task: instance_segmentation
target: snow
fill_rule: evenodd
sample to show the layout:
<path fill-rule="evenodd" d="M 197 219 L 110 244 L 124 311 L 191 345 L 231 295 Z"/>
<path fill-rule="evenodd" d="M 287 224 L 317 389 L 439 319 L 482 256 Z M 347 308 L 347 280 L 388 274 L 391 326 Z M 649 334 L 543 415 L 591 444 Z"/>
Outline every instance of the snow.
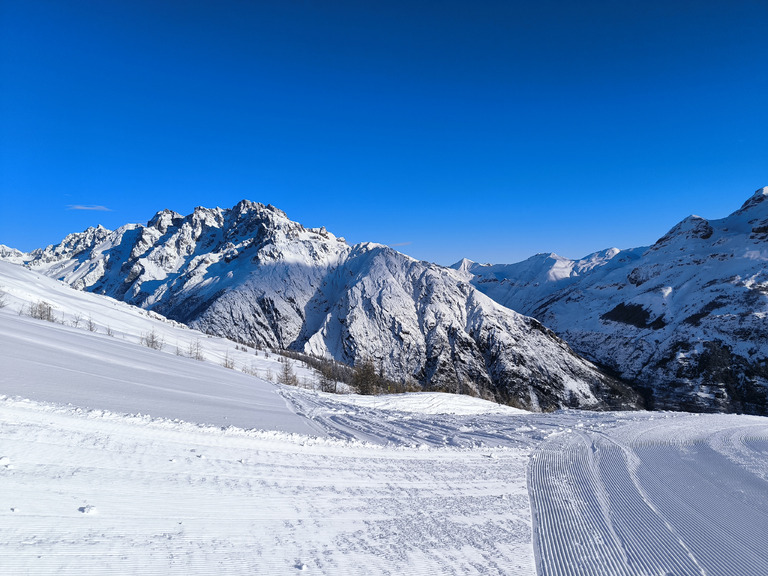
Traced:
<path fill-rule="evenodd" d="M 535 534 L 540 575 L 640 575 L 655 574 L 760 575 L 768 573 L 768 555 L 763 540 L 768 527 L 768 500 L 766 496 L 768 425 L 765 418 L 724 415 L 665 415 L 655 421 L 639 420 L 613 429 L 608 433 L 595 429 L 552 437 L 539 448 L 531 464 L 529 486 L 537 528 Z"/>
<path fill-rule="evenodd" d="M 6 398 L 0 401 L 0 439 L 3 453 L 15 467 L 0 469 L 0 565 L 6 574 L 55 573 L 227 574 L 292 574 L 300 565 L 309 574 L 444 573 L 448 570 L 470 574 L 532 574 L 532 554 L 525 479 L 526 451 L 507 451 L 490 460 L 468 450 L 415 451 L 295 436 L 197 427 L 187 424 L 127 417 L 103 412 L 84 412 Z"/>
<path fill-rule="evenodd" d="M 431 392 L 422 392 L 390 395 L 368 396 L 362 396 L 354 394 L 341 397 L 332 397 L 336 402 L 386 411 L 397 411 L 424 414 L 452 414 L 467 415 L 490 414 L 527 414 L 527 411 L 503 405 L 497 405 L 482 399 L 445 393 Z"/>
<path fill-rule="evenodd" d="M 768 259 L 768 198 L 765 188 L 758 190 L 740 209 L 725 218 L 710 221 L 693 215 L 680 222 L 652 246 L 625 250 L 609 249 L 578 260 L 569 260 L 553 254 L 540 254 L 514 265 L 481 265 L 465 262 L 455 265 L 462 276 L 494 300 L 521 313 L 531 315 L 562 337 L 576 352 L 614 370 L 625 379 L 652 388 L 656 407 L 768 414 L 766 371 L 768 340 L 765 318 L 768 314 L 768 278 L 765 264 Z M 644 320 L 625 316 L 626 306 L 648 317 Z M 714 393 L 702 395 L 697 390 L 706 385 Z M 739 381 L 735 388 L 727 383 Z"/>
<path fill-rule="evenodd" d="M 570 411 L 536 415 L 470 397 L 436 393 L 359 397 L 281 386 L 220 365 L 227 353 L 241 366 L 253 360 L 255 371 L 280 368 L 274 358 L 204 335 L 150 313 L 92 294 L 79 292 L 20 267 L 0 262 L 0 282 L 9 302 L 0 315 L 0 574 L 295 574 L 459 574 L 576 575 L 692 574 L 757 576 L 768 571 L 768 554 L 762 541 L 768 527 L 768 419 L 751 416 L 626 412 L 601 413 Z M 51 303 L 62 324 L 33 319 L 17 311 L 41 298 Z M 203 362 L 175 354 L 176 339 L 181 349 L 201 340 L 206 356 Z M 140 336 L 151 330 L 166 339 L 161 351 L 139 345 Z M 72 324 L 77 312 L 93 321 L 96 331 Z M 296 364 L 295 369 L 311 384 L 312 372 Z"/>
<path fill-rule="evenodd" d="M 3 393 L 38 400 L 73 404 L 86 408 L 101 408 L 118 412 L 137 413 L 147 411 L 147 398 L 151 398 L 152 415 L 226 426 L 260 427 L 307 434 L 314 432 L 306 421 L 293 413 L 271 384 L 236 371 L 222 378 L 223 367 L 150 349 L 119 338 L 111 338 L 79 329 L 46 323 L 4 313 L 0 322 L 0 361 L 3 367 L 0 382 Z"/>
<path fill-rule="evenodd" d="M 461 272 L 418 261 L 381 244 L 366 242 L 349 247 L 324 230 L 305 228 L 274 207 L 244 201 L 229 210 L 197 208 L 185 218 L 168 211 L 159 212 L 146 226 L 131 223 L 111 232 L 97 227 L 66 237 L 62 243 L 25 255 L 28 266 L 46 276 L 58 279 L 78 289 L 102 294 L 163 314 L 204 332 L 277 349 L 288 348 L 353 365 L 370 359 L 394 382 L 418 381 L 423 386 L 438 389 L 465 390 L 482 397 L 504 399 L 521 407 L 551 409 L 560 407 L 621 408 L 638 406 L 639 397 L 633 393 L 617 394 L 612 381 L 574 353 L 550 331 L 537 330 L 530 320 L 503 307 L 473 288 Z M 564 261 L 563 277 L 568 277 L 570 261 Z M 577 382 L 578 393 L 567 382 Z"/>
<path fill-rule="evenodd" d="M 51 347 L 53 338 L 64 346 L 60 353 L 87 356 L 94 342 L 100 342 L 109 350 L 95 356 L 101 360 L 92 369 L 114 370 L 102 363 L 122 363 L 123 367 L 132 367 L 140 372 L 149 364 L 154 371 L 160 365 L 173 367 L 163 369 L 169 390 L 174 385 L 173 372 L 178 371 L 185 376 L 178 381 L 182 381 L 193 372 L 200 371 L 199 376 L 191 378 L 202 380 L 209 377 L 207 371 L 212 366 L 220 367 L 226 359 L 230 360 L 236 371 L 258 375 L 261 379 L 235 378 L 244 394 L 255 394 L 261 380 L 274 380 L 283 368 L 278 355 L 249 348 L 243 350 L 231 341 L 207 335 L 154 313 L 105 297 L 75 290 L 64 284 L 22 267 L 0 260 L 0 288 L 5 294 L 7 306 L 0 310 L 8 318 L 0 330 L 6 339 L 15 338 L 16 331 L 43 330 L 38 336 L 28 335 L 44 346 Z M 26 322 L 29 318 L 19 315 L 20 310 L 39 301 L 48 302 L 57 321 L 55 324 L 45 323 L 46 328 L 21 328 L 20 322 Z M 154 332 L 163 343 L 162 351 L 134 347 L 143 337 Z M 294 362 L 294 370 L 300 382 L 309 381 L 314 378 L 313 372 Z M 184 357 L 189 355 L 190 348 L 198 346 L 204 361 L 200 362 Z M 5 352 L 10 366 L 23 360 Z M 93 322 L 93 333 L 86 329 L 89 319 Z M 144 382 L 140 373 L 134 378 L 135 382 Z M 105 340 L 101 337 L 111 332 L 112 338 Z M 262 382 L 261 390 L 271 389 Z M 140 360 L 132 360 L 137 354 Z M 251 424 L 241 422 L 245 427 Z M 66 344 L 71 341 L 78 344 Z"/>

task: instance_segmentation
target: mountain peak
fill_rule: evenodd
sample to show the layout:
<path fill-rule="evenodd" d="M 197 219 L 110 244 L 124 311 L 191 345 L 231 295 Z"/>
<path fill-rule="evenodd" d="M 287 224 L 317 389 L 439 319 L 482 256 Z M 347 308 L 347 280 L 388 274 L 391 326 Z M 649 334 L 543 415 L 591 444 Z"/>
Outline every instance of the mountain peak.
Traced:
<path fill-rule="evenodd" d="M 225 212 L 230 212 L 239 215 L 254 213 L 260 215 L 265 215 L 276 216 L 288 219 L 287 213 L 271 204 L 266 205 L 261 203 L 252 201 L 244 198 L 229 210 L 225 210 Z"/>
<path fill-rule="evenodd" d="M 163 209 L 155 214 L 147 223 L 147 227 L 157 228 L 161 233 L 165 233 L 168 228 L 178 226 L 183 219 L 182 215 L 169 209 Z"/>
<path fill-rule="evenodd" d="M 0 259 L 15 263 L 23 263 L 25 255 L 22 251 L 0 244 Z"/>
<path fill-rule="evenodd" d="M 463 258 L 455 263 L 448 267 L 457 270 L 461 272 L 469 272 L 475 266 L 475 262 L 467 258 Z"/>
<path fill-rule="evenodd" d="M 263 205 L 252 201 L 247 199 L 243 199 L 233 207 L 234 212 L 235 211 L 241 212 L 264 207 Z"/>
<path fill-rule="evenodd" d="M 673 241 L 687 242 L 695 239 L 705 240 L 709 239 L 715 231 L 709 221 L 699 216 L 692 215 L 687 217 L 675 226 L 665 235 L 658 240 L 650 249 L 656 251 L 667 246 Z"/>
<path fill-rule="evenodd" d="M 743 213 L 752 209 L 761 204 L 768 199 L 768 186 L 756 190 L 754 194 L 747 200 L 737 212 L 738 213 Z"/>

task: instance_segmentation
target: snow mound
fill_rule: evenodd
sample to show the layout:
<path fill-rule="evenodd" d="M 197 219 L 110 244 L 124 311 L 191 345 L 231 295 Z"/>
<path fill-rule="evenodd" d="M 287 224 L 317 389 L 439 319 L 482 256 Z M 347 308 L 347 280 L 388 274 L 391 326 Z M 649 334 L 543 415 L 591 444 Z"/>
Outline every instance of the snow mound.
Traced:
<path fill-rule="evenodd" d="M 496 414 L 526 414 L 530 412 L 516 408 L 498 404 L 482 399 L 446 393 L 430 392 L 421 392 L 393 395 L 366 396 L 356 395 L 344 395 L 336 397 L 339 403 L 387 411 L 395 411 L 419 414 L 429 414 L 433 415 L 442 414 L 467 415 Z"/>

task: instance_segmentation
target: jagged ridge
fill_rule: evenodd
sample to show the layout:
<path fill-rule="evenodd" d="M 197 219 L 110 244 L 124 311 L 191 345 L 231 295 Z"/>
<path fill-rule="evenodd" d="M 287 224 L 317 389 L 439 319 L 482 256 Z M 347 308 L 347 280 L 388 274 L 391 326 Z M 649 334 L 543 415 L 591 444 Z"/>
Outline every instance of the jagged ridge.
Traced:
<path fill-rule="evenodd" d="M 246 342 L 293 349 L 353 364 L 371 358 L 392 379 L 415 378 L 428 388 L 438 387 L 479 394 L 533 409 L 551 409 L 566 406 L 596 408 L 624 408 L 637 406 L 637 395 L 572 352 L 565 343 L 538 322 L 500 306 L 474 288 L 458 271 L 414 260 L 387 247 L 367 242 L 352 247 L 323 228 L 306 229 L 272 206 L 243 201 L 229 210 L 198 208 L 186 217 L 166 209 L 158 213 L 146 225 L 130 224 L 111 232 L 99 227 L 68 236 L 61 244 L 30 253 L 27 264 L 77 288 L 97 292 L 155 311 L 208 332 Z"/>

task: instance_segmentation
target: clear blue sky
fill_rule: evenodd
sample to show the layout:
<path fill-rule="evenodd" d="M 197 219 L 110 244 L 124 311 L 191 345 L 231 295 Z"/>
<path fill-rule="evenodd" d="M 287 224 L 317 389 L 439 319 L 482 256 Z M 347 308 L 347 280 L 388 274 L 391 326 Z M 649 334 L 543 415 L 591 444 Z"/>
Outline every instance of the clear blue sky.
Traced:
<path fill-rule="evenodd" d="M 710 218 L 726 216 L 768 181 L 768 3 L 764 0 L 616 1 L 322 1 L 4 0 L 0 8 L 2 63 L 0 77 L 0 243 L 27 250 L 59 241 L 65 234 L 101 223 L 111 229 L 128 222 L 144 222 L 163 207 L 187 214 L 197 205 L 230 207 L 243 198 L 276 205 L 305 226 L 323 226 L 353 242 L 368 240 L 392 245 L 417 258 L 449 264 L 465 256 L 477 261 L 514 262 L 541 251 L 576 257 L 610 246 L 625 248 L 651 243 L 691 212 Z M 76 208 L 100 205 L 110 211 Z"/>

